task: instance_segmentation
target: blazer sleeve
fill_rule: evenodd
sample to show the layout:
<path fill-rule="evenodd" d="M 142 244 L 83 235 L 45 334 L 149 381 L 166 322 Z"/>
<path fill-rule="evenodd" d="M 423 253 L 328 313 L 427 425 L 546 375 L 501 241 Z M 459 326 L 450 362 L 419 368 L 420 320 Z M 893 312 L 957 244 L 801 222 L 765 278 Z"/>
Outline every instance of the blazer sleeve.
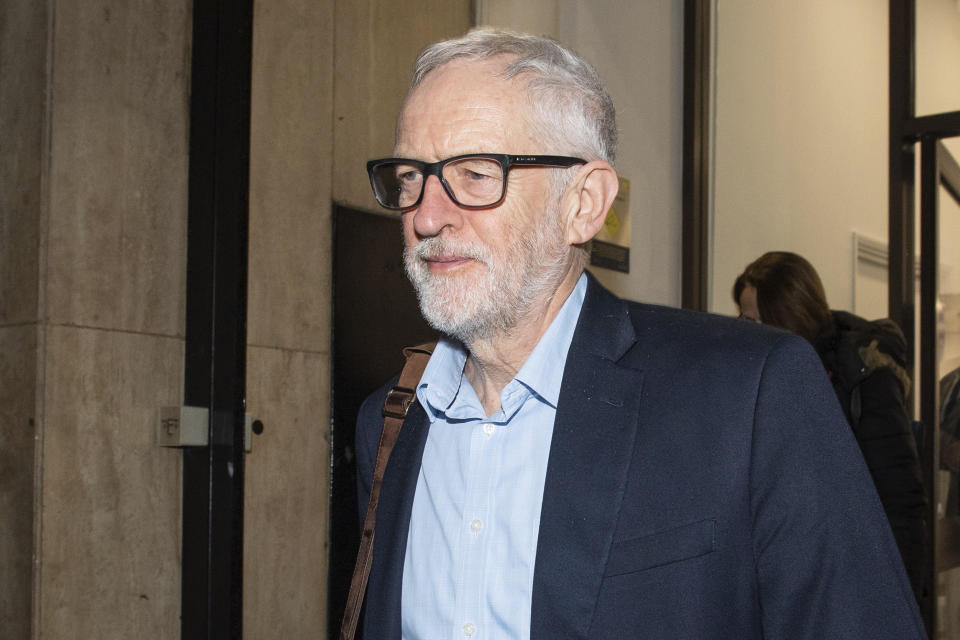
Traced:
<path fill-rule="evenodd" d="M 750 467 L 752 530 L 764 638 L 823 638 L 922 639 L 927 637 L 899 554 L 867 467 L 816 354 L 807 342 L 794 336 L 783 336 L 771 350 L 764 365 L 756 397 Z"/>

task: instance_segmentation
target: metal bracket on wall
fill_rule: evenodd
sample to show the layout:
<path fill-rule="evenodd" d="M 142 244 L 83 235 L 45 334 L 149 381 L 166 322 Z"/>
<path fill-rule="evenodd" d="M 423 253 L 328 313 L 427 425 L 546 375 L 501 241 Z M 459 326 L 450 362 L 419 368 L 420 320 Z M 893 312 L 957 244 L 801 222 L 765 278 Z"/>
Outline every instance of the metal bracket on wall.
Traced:
<path fill-rule="evenodd" d="M 159 408 L 156 426 L 156 437 L 158 446 L 175 448 L 208 446 L 210 428 L 208 407 L 173 406 Z M 245 452 L 251 452 L 254 420 L 251 414 L 244 413 L 244 436 Z"/>

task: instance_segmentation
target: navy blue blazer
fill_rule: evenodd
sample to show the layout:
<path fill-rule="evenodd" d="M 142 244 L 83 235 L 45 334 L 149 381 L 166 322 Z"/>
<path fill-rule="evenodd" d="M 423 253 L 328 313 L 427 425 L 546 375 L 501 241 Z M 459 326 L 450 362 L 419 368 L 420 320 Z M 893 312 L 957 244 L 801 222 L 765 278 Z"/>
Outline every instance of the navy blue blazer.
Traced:
<path fill-rule="evenodd" d="M 895 544 L 868 471 L 813 347 L 794 335 L 734 319 L 622 301 L 591 279 L 567 359 L 549 456 L 535 566 L 530 637 L 535 640 L 578 638 L 793 639 L 925 639 L 926 635 Z M 420 405 L 413 405 L 389 462 L 380 499 L 364 622 L 367 640 L 399 639 L 403 564 L 412 504 L 429 423 Z M 357 441 L 361 514 L 365 509 L 382 420 L 380 410 L 388 385 L 366 400 L 358 418 Z"/>

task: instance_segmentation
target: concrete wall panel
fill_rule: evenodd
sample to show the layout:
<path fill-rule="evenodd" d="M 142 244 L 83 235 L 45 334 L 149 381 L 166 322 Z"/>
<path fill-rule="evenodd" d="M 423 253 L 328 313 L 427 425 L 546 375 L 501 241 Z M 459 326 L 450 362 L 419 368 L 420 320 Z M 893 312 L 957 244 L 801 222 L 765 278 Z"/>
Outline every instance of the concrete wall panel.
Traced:
<path fill-rule="evenodd" d="M 183 336 L 185 273 L 185 240 L 191 1 L 164 2 L 107 0 L 92 8 L 87 2 L 57 2 L 52 69 L 50 223 L 48 292 L 50 320 L 56 323 Z"/>
<path fill-rule="evenodd" d="M 175 638 L 179 635 L 180 547 L 180 452 L 155 445 L 156 407 L 179 404 L 182 390 L 183 344 L 181 339 L 55 326 L 49 331 L 43 445 L 39 619 L 42 638 Z"/>
<path fill-rule="evenodd" d="M 327 607 L 327 553 L 329 498 L 329 419 L 330 355 L 251 347 L 248 353 L 248 410 L 265 424 L 263 435 L 254 436 L 252 452 L 246 458 L 244 588 L 244 637 L 253 640 L 271 640 L 279 638 L 325 638 Z"/>
<path fill-rule="evenodd" d="M 250 211 L 248 341 L 255 345 L 328 352 L 330 336 L 330 244 L 332 113 L 333 2 L 286 0 L 255 3 L 251 127 Z"/>

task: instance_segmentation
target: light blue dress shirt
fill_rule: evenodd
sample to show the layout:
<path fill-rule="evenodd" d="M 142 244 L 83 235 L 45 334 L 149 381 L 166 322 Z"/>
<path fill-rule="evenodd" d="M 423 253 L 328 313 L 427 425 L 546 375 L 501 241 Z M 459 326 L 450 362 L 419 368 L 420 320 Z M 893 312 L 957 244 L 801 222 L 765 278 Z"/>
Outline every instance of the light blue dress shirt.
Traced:
<path fill-rule="evenodd" d="M 514 379 L 501 391 L 501 408 L 488 418 L 472 386 L 463 374 L 467 353 L 460 343 L 441 340 L 434 351 L 416 392 L 431 422 L 414 497 L 402 582 L 402 631 L 404 640 L 473 639 L 529 639 L 533 578 L 545 474 L 565 362 L 586 291 L 586 278 L 584 274 Z"/>

